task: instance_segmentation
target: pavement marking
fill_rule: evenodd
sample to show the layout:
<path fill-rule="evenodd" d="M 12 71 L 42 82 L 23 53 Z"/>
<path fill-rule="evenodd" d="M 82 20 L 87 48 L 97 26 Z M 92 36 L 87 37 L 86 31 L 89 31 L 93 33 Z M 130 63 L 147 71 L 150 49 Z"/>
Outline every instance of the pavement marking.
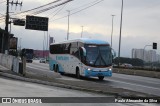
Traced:
<path fill-rule="evenodd" d="M 136 84 L 124 82 L 111 79 L 107 79 L 115 82 L 118 82 L 131 85 L 144 87 L 153 89 L 160 90 L 160 88 L 157 88 L 148 86 Z"/>
<path fill-rule="evenodd" d="M 129 80 L 138 81 L 140 81 L 136 78 L 134 77 L 138 77 L 143 80 L 141 80 L 141 83 L 144 79 L 146 81 L 145 78 L 149 78 L 147 80 L 147 82 L 144 83 L 150 83 L 154 84 L 152 83 L 156 84 L 160 84 L 160 80 L 159 83 L 158 81 L 154 82 L 156 81 L 150 81 L 153 80 L 159 80 L 160 79 L 156 79 L 148 77 L 139 76 L 129 75 L 122 74 L 121 78 L 119 75 L 116 75 L 115 78 L 117 77 L 123 79 L 129 79 L 124 77 L 125 76 L 130 76 L 135 78 Z M 112 79 L 113 77 L 114 79 L 114 74 L 118 74 L 116 73 L 114 73 Z"/>

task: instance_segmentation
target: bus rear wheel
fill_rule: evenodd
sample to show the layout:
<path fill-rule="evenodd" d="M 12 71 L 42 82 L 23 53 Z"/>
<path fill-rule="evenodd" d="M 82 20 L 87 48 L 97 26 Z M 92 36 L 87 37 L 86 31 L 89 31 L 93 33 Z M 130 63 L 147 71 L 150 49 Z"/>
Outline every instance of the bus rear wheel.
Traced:
<path fill-rule="evenodd" d="M 104 76 L 98 76 L 99 80 L 103 80 L 104 78 Z"/>

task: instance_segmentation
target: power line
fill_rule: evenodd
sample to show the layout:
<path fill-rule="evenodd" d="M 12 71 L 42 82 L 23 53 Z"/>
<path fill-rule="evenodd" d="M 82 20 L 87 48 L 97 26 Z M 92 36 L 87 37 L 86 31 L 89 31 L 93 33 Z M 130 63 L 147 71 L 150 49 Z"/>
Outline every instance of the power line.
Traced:
<path fill-rule="evenodd" d="M 78 7 L 71 10 L 72 11 L 76 10 L 80 8 L 84 7 L 97 2 L 97 0 L 90 2 Z"/>
<path fill-rule="evenodd" d="M 101 0 L 89 6 L 79 10 L 80 11 L 78 11 L 71 13 L 70 12 L 70 16 L 80 12 L 89 8 L 105 0 Z M 69 16 L 67 15 L 63 16 L 63 17 L 52 20 L 53 21 L 59 20 L 64 18 Z"/>
<path fill-rule="evenodd" d="M 64 4 L 66 5 L 62 5 L 64 6 L 62 7 L 52 16 L 50 17 L 52 18 L 56 16 L 67 4 Z"/>
<path fill-rule="evenodd" d="M 57 7 L 63 5 L 69 2 L 74 0 L 67 0 L 68 1 L 62 2 L 62 3 L 53 6 L 51 6 L 41 10 L 43 10 L 35 11 L 35 12 L 29 14 L 36 15 L 42 13 Z M 20 13 L 24 13 L 26 12 L 29 11 L 28 9 L 27 11 L 24 11 Z M 55 1 L 54 3 L 60 1 L 60 0 Z M 24 17 L 25 15 L 21 15 L 21 17 Z M 36 8 L 42 7 L 42 6 L 40 6 Z M 35 10 L 35 8 L 30 10 Z M 47 3 L 50 4 L 50 3 Z M 18 13 L 17 14 L 18 15 Z M 53 3 L 53 2 L 52 3 Z M 44 6 L 44 5 L 43 6 Z M 15 15 L 15 14 L 14 14 Z"/>
<path fill-rule="evenodd" d="M 46 14 L 46 17 L 51 17 L 49 16 L 53 15 L 53 13 L 57 12 L 57 10 L 58 12 L 61 7 L 57 8 L 56 10 L 52 11 L 51 12 L 51 13 Z"/>
<path fill-rule="evenodd" d="M 69 11 L 73 11 L 78 9 L 82 7 L 89 6 L 87 5 L 92 4 L 96 2 L 97 4 L 97 0 L 90 2 L 83 5 L 79 7 L 75 8 Z M 54 16 L 50 18 L 50 19 L 57 15 L 59 12 L 58 12 L 54 15 L 52 15 Z M 64 8 L 62 6 L 62 9 L 60 11 Z M 68 17 L 66 16 L 62 18 Z"/>
<path fill-rule="evenodd" d="M 11 15 L 15 15 L 24 13 L 28 12 L 39 9 L 44 7 L 58 2 L 62 0 L 57 0 L 52 2 L 51 2 L 41 6 L 28 10 L 17 13 Z"/>
<path fill-rule="evenodd" d="M 74 1 L 72 0 L 68 0 L 66 1 L 61 3 L 50 7 L 46 8 L 42 10 L 40 10 L 36 12 L 32 13 L 35 15 L 45 12 L 49 10 L 57 7 L 65 4 L 71 1 Z"/>

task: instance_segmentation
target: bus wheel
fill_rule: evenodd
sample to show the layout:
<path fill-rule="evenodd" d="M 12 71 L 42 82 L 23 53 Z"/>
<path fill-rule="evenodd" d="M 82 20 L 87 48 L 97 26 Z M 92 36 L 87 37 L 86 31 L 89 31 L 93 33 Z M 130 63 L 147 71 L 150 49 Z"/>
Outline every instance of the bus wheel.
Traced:
<path fill-rule="evenodd" d="M 80 74 L 78 66 L 76 69 L 76 76 L 79 80 L 80 77 Z"/>
<path fill-rule="evenodd" d="M 66 74 L 64 72 L 60 72 L 61 76 L 62 75 Z"/>
<path fill-rule="evenodd" d="M 103 80 L 104 78 L 104 76 L 98 76 L 99 80 Z"/>
<path fill-rule="evenodd" d="M 56 68 L 55 67 L 55 63 L 53 66 L 53 70 L 54 72 Z"/>
<path fill-rule="evenodd" d="M 55 70 L 55 72 L 59 72 L 59 69 L 58 65 L 56 65 Z"/>

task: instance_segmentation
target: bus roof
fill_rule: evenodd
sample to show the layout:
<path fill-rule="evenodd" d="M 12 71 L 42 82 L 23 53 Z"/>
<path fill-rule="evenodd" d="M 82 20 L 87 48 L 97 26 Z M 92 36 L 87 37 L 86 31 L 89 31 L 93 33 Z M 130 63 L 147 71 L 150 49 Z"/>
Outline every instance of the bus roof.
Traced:
<path fill-rule="evenodd" d="M 87 44 L 92 44 L 105 45 L 109 45 L 109 43 L 105 41 L 101 40 L 94 39 L 86 38 L 82 38 L 78 39 L 68 40 L 56 43 L 52 43 L 51 45 L 58 44 L 68 43 L 77 42 L 81 42 Z"/>

